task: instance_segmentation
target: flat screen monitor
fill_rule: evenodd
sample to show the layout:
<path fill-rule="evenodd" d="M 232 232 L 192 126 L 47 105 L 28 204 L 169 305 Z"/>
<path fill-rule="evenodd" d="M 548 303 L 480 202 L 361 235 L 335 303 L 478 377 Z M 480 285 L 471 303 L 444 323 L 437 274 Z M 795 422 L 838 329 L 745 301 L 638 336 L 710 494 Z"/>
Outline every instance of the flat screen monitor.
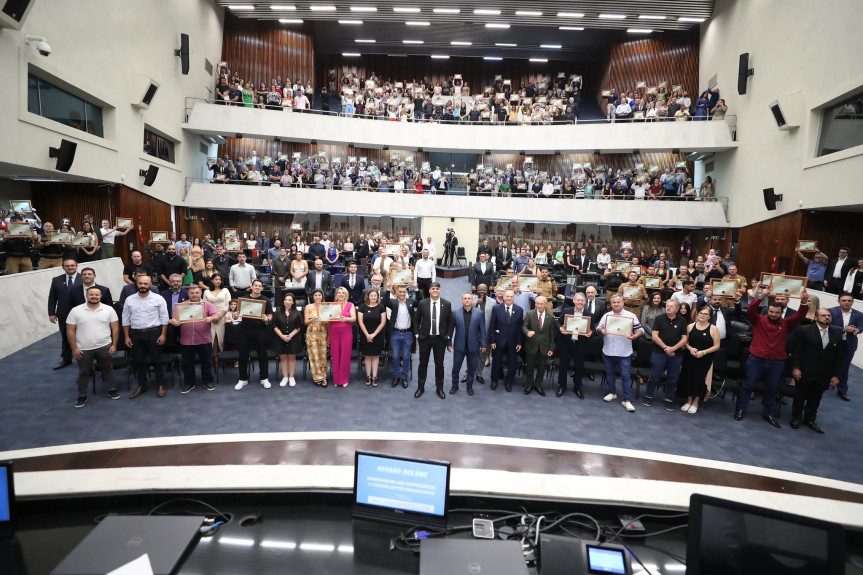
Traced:
<path fill-rule="evenodd" d="M 446 528 L 450 475 L 450 462 L 414 459 L 368 452 L 356 451 L 355 457 L 354 498 L 353 517 L 402 524 L 414 524 L 437 528 Z"/>
<path fill-rule="evenodd" d="M 0 538 L 8 538 L 14 536 L 14 489 L 12 463 L 10 462 L 0 463 Z"/>
<path fill-rule="evenodd" d="M 767 575 L 840 575 L 844 573 L 844 530 L 841 525 L 825 521 L 693 493 L 690 502 L 690 514 L 687 541 L 687 560 L 686 575 L 725 575 L 732 573 Z"/>

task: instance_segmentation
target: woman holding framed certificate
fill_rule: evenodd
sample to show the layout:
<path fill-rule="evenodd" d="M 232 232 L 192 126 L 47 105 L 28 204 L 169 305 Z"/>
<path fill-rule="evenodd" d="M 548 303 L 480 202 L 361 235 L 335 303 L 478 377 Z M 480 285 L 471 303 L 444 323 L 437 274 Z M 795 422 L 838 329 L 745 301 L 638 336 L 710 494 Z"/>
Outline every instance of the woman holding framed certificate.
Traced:
<path fill-rule="evenodd" d="M 275 349 L 278 356 L 283 377 L 279 384 L 281 388 L 287 385 L 293 387 L 297 384 L 294 377 L 296 369 L 296 355 L 302 352 L 302 332 L 303 319 L 296 308 L 294 297 L 292 293 L 285 293 L 283 304 L 275 314 L 273 330 L 276 336 Z"/>
<path fill-rule="evenodd" d="M 685 346 L 689 353 L 684 355 L 680 379 L 683 385 L 683 389 L 687 397 L 687 401 L 680 410 L 694 415 L 698 409 L 699 401 L 706 398 L 709 391 L 707 385 L 707 377 L 713 364 L 714 354 L 720 347 L 720 335 L 717 327 L 709 323 L 713 312 L 712 307 L 704 305 L 697 310 L 696 321 L 688 326 L 688 340 Z"/>
<path fill-rule="evenodd" d="M 340 387 L 345 387 L 349 384 L 350 370 L 350 362 L 354 336 L 353 325 L 357 320 L 356 309 L 349 299 L 349 291 L 341 285 L 336 291 L 335 302 L 342 308 L 338 320 L 332 320 L 329 327 L 330 347 L 334 385 Z"/>
<path fill-rule="evenodd" d="M 315 289 L 312 294 L 312 302 L 305 307 L 304 314 L 304 319 L 306 327 L 306 344 L 308 357 L 313 380 L 318 385 L 326 387 L 328 335 L 328 323 L 321 321 L 319 308 L 324 299 L 323 290 Z"/>
<path fill-rule="evenodd" d="M 97 254 L 98 246 L 98 238 L 89 221 L 82 222 L 81 228 L 76 235 L 78 240 L 73 239 L 73 245 L 77 246 L 78 253 L 77 260 L 80 264 L 93 261 L 100 259 Z M 89 241 L 83 240 L 80 238 L 88 238 Z"/>

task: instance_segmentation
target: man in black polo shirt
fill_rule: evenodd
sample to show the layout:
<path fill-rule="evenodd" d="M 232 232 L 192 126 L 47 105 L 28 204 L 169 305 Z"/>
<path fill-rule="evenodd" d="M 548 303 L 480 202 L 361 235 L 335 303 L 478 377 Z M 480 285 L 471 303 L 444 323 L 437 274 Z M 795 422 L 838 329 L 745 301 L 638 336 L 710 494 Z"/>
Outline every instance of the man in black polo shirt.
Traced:
<path fill-rule="evenodd" d="M 161 261 L 158 270 L 162 285 L 166 286 L 170 285 L 170 277 L 175 274 L 185 275 L 188 265 L 186 261 L 177 255 L 177 247 L 171 243 L 167 248 L 166 256 Z"/>
<path fill-rule="evenodd" d="M 268 390 L 271 386 L 268 377 L 268 368 L 269 360 L 267 354 L 267 344 L 271 330 L 270 326 L 273 311 L 269 299 L 262 296 L 263 283 L 256 278 L 251 285 L 250 294 L 242 299 L 258 300 L 264 304 L 263 316 L 259 319 L 246 316 L 240 324 L 242 336 L 239 345 L 239 380 L 234 389 L 240 391 L 248 384 L 249 374 L 249 354 L 251 349 L 255 349 L 258 359 L 261 385 Z"/>
<path fill-rule="evenodd" d="M 238 263 L 238 260 L 226 252 L 225 248 L 220 244 L 216 246 L 216 254 L 213 258 L 214 266 L 225 281 L 229 278 L 231 266 Z"/>
<path fill-rule="evenodd" d="M 666 314 L 658 316 L 655 321 L 652 334 L 653 346 L 653 352 L 651 356 L 651 372 L 643 401 L 644 406 L 651 406 L 654 391 L 664 371 L 666 371 L 665 406 L 666 411 L 674 411 L 673 401 L 683 359 L 684 347 L 688 339 L 687 324 L 686 319 L 678 315 L 679 303 L 673 299 L 666 301 Z"/>
<path fill-rule="evenodd" d="M 123 279 L 125 284 L 135 284 L 137 280 L 135 276 L 136 272 L 143 272 L 143 275 L 152 276 L 152 269 L 150 265 L 143 262 L 141 251 L 133 251 L 131 255 L 131 261 L 124 266 L 123 273 Z"/>

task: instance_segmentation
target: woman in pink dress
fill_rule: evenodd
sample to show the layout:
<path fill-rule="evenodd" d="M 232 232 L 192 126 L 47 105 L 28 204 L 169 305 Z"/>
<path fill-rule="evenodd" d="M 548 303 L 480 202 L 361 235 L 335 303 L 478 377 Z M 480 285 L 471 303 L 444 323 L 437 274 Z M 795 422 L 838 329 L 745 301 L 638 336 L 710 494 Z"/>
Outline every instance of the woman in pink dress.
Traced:
<path fill-rule="evenodd" d="M 347 288 L 339 287 L 336 292 L 335 301 L 342 305 L 342 313 L 340 319 L 330 322 L 329 329 L 331 359 L 332 363 L 332 373 L 335 386 L 347 387 L 349 380 L 351 355 L 354 336 L 353 325 L 357 319 L 355 306 L 349 301 L 349 294 Z"/>

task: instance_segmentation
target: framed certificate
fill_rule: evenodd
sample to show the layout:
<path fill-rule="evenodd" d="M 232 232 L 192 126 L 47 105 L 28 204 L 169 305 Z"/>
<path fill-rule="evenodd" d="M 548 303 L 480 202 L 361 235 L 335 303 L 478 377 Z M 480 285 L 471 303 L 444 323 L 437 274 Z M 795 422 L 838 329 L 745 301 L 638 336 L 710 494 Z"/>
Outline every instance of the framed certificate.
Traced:
<path fill-rule="evenodd" d="M 183 302 L 175 305 L 175 316 L 180 323 L 184 323 L 201 322 L 205 320 L 205 309 L 204 302 Z"/>
<path fill-rule="evenodd" d="M 407 245 L 411 245 L 413 237 L 410 235 L 399 235 L 399 243 L 402 244 Z"/>
<path fill-rule="evenodd" d="M 667 81 L 662 81 L 658 82 L 658 88 L 668 89 L 667 88 Z"/>
<path fill-rule="evenodd" d="M 341 304 L 336 302 L 323 302 L 319 304 L 319 317 L 321 321 L 331 321 L 338 320 L 342 315 L 343 309 Z"/>
<path fill-rule="evenodd" d="M 622 250 L 627 249 L 632 250 L 633 248 L 633 242 L 631 241 L 621 241 L 621 244 L 620 249 Z M 643 163 L 642 166 L 643 168 Z"/>
<path fill-rule="evenodd" d="M 683 287 L 683 280 L 678 278 L 675 283 L 675 287 L 674 289 L 678 291 L 682 291 Z"/>
<path fill-rule="evenodd" d="M 93 239 L 91 235 L 85 235 L 77 236 L 77 235 L 72 237 L 72 246 L 79 247 L 91 247 Z"/>
<path fill-rule="evenodd" d="M 428 178 L 422 178 L 421 183 L 421 185 L 425 186 L 429 186 L 430 184 L 430 179 Z"/>
<path fill-rule="evenodd" d="M 224 229 L 223 230 L 223 237 L 226 239 L 238 239 L 238 230 L 234 228 L 226 228 Z"/>
<path fill-rule="evenodd" d="M 771 282 L 773 274 L 766 273 L 762 273 L 760 282 L 762 286 L 769 286 Z"/>
<path fill-rule="evenodd" d="M 675 92 L 681 92 L 682 90 L 682 85 L 673 85 L 672 87 L 672 91 Z"/>
<path fill-rule="evenodd" d="M 15 223 L 9 222 L 7 223 L 8 229 L 8 233 L 6 234 L 10 237 L 30 237 L 32 234 L 31 225 L 26 222 L 21 222 Z"/>
<path fill-rule="evenodd" d="M 222 182 L 223 181 L 227 181 L 227 175 L 224 173 L 219 173 L 214 175 L 214 181 L 218 181 Z"/>
<path fill-rule="evenodd" d="M 570 334 L 576 334 L 582 336 L 586 336 L 590 330 L 591 320 L 590 316 L 564 315 L 564 332 Z"/>
<path fill-rule="evenodd" d="M 632 318 L 621 316 L 617 316 L 609 313 L 606 318 L 605 332 L 610 335 L 627 336 L 632 335 L 633 326 L 633 322 Z"/>
<path fill-rule="evenodd" d="M 513 282 L 514 278 L 504 276 L 499 279 L 498 286 L 501 286 L 508 289 L 513 287 Z"/>
<path fill-rule="evenodd" d="M 650 289 L 661 289 L 661 277 L 644 277 L 644 284 L 645 288 Z"/>
<path fill-rule="evenodd" d="M 774 274 L 771 279 L 770 292 L 774 295 L 784 295 L 793 298 L 800 298 L 807 285 L 808 277 L 789 276 Z"/>
<path fill-rule="evenodd" d="M 165 243 L 169 242 L 169 236 L 168 232 L 156 231 L 150 231 L 150 241 L 154 243 L 160 243 L 165 242 Z"/>
<path fill-rule="evenodd" d="M 624 261 L 615 261 L 615 271 L 621 272 L 628 273 L 631 267 L 631 263 L 628 261 L 622 260 Z"/>
<path fill-rule="evenodd" d="M 805 240 L 798 240 L 798 251 L 817 251 L 817 241 Z"/>
<path fill-rule="evenodd" d="M 238 309 L 240 316 L 244 318 L 263 319 L 266 307 L 265 306 L 266 300 L 260 299 L 262 300 L 243 298 L 238 298 Z"/>
<path fill-rule="evenodd" d="M 657 87 L 655 86 L 651 86 L 647 87 L 647 94 L 652 95 L 656 95 L 658 92 Z"/>
<path fill-rule="evenodd" d="M 10 200 L 10 206 L 12 211 L 23 212 L 32 212 L 32 206 L 30 200 Z"/>
<path fill-rule="evenodd" d="M 293 222 L 290 227 L 291 231 L 297 231 L 302 232 L 303 228 L 301 223 Z"/>
<path fill-rule="evenodd" d="M 68 232 L 51 232 L 50 237 L 50 242 L 60 244 L 68 244 L 71 242 L 72 234 Z"/>
<path fill-rule="evenodd" d="M 243 250 L 242 241 L 238 239 L 235 238 L 231 239 L 225 239 L 225 248 L 227 252 L 239 252 Z"/>
<path fill-rule="evenodd" d="M 711 294 L 726 297 L 734 297 L 735 294 L 738 288 L 738 283 L 733 280 L 711 280 Z"/>
<path fill-rule="evenodd" d="M 518 283 L 520 290 L 525 291 L 529 291 L 534 292 L 538 290 L 538 284 L 539 278 L 536 276 L 520 276 L 518 279 Z"/>
<path fill-rule="evenodd" d="M 391 281 L 393 285 L 409 285 L 413 280 L 413 267 L 405 267 L 403 268 L 391 267 L 389 272 Z"/>
<path fill-rule="evenodd" d="M 643 272 L 644 267 L 636 265 L 634 266 L 632 265 L 631 264 L 627 273 L 632 272 L 634 272 L 640 276 Z"/>
<path fill-rule="evenodd" d="M 602 90 L 601 94 L 603 98 L 604 97 L 608 97 L 611 96 L 611 91 L 609 90 Z"/>
<path fill-rule="evenodd" d="M 389 256 L 399 256 L 402 252 L 402 248 L 403 244 L 399 243 L 390 243 L 385 246 L 385 254 Z"/>
<path fill-rule="evenodd" d="M 373 234 L 373 238 L 375 239 L 379 239 L 383 238 L 384 232 L 382 231 L 374 231 Z"/>
<path fill-rule="evenodd" d="M 131 229 L 133 226 L 133 218 L 125 218 L 117 217 L 115 221 L 115 227 L 123 229 Z"/>
<path fill-rule="evenodd" d="M 643 89 L 647 87 L 646 81 L 640 80 L 642 81 L 637 81 L 636 86 L 637 89 Z"/>
<path fill-rule="evenodd" d="M 626 299 L 639 299 L 641 295 L 641 286 L 637 286 L 621 285 L 621 295 Z"/>

